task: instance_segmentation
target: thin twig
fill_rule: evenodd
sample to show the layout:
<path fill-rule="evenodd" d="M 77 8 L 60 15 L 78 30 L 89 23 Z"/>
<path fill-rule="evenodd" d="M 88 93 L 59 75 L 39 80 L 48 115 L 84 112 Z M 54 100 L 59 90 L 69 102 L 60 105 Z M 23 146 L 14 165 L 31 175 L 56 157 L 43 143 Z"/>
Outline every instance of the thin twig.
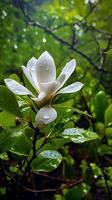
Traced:
<path fill-rule="evenodd" d="M 24 16 L 26 23 L 32 26 L 37 27 L 41 29 L 45 32 L 50 35 L 56 40 L 62 44 L 68 46 L 70 49 L 78 54 L 88 61 L 90 64 L 90 65 L 94 66 L 95 69 L 99 71 L 101 71 L 100 67 L 99 69 L 98 67 L 93 61 L 90 57 L 81 51 L 74 47 L 72 43 L 70 43 L 57 35 L 49 28 L 45 26 L 42 24 L 41 24 L 37 21 L 33 21 L 26 12 L 24 8 L 22 0 L 18 0 L 18 5 L 19 5 L 22 12 Z"/>
<path fill-rule="evenodd" d="M 38 127 L 37 129 L 36 127 L 34 134 L 32 146 L 32 152 L 33 150 L 32 156 L 28 162 L 23 175 L 22 180 L 23 181 L 27 174 L 30 170 L 30 166 L 32 162 L 36 157 L 36 144 L 37 138 L 39 131 Z"/>
<path fill-rule="evenodd" d="M 36 190 L 37 189 L 32 189 L 23 185 L 19 182 L 11 175 L 5 170 L 4 169 L 4 173 L 9 177 L 19 186 L 23 189 L 30 192 L 35 193 L 51 192 L 56 192 L 64 190 L 62 189 L 70 188 L 78 184 L 82 183 L 83 179 L 81 178 L 80 180 L 76 181 L 76 180 L 66 184 L 64 186 L 57 188 L 51 188 Z"/>
<path fill-rule="evenodd" d="M 103 178 L 105 183 L 107 193 L 108 197 L 108 200 L 112 200 L 111 192 L 107 181 L 107 177 L 105 173 L 104 168 L 101 162 L 100 158 L 99 153 L 97 153 L 97 157 L 100 169 L 101 169 Z"/>

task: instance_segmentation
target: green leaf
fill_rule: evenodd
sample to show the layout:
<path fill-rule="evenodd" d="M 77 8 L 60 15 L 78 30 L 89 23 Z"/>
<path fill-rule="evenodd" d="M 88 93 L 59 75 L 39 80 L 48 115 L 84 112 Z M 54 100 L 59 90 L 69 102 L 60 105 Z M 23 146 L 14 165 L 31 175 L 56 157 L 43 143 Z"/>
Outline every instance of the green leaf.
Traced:
<path fill-rule="evenodd" d="M 61 154 L 56 151 L 51 150 L 47 150 L 42 152 L 38 155 L 37 154 L 37 158 L 32 162 L 32 167 L 33 171 L 39 171 L 48 172 L 52 171 L 58 167 L 62 160 L 62 158 Z"/>
<path fill-rule="evenodd" d="M 100 122 L 104 122 L 104 113 L 108 105 L 108 100 L 106 95 L 104 91 L 99 91 L 95 96 L 95 97 L 92 102 L 92 108 L 94 113 L 95 111 L 96 117 Z"/>
<path fill-rule="evenodd" d="M 90 163 L 90 168 L 91 166 L 94 176 L 94 178 L 98 178 L 97 177 L 102 175 L 102 172 L 99 166 L 98 166 L 94 163 Z"/>
<path fill-rule="evenodd" d="M 43 146 L 41 146 L 43 147 L 39 149 L 39 153 L 40 152 L 47 150 L 58 150 L 58 149 L 63 147 L 65 143 L 68 143 L 69 141 L 69 139 L 57 138 L 53 138 L 48 141 L 50 142 L 48 142 Z M 42 139 L 41 137 L 40 141 Z"/>
<path fill-rule="evenodd" d="M 57 194 L 54 196 L 55 200 L 65 200 L 64 196 L 59 194 Z"/>
<path fill-rule="evenodd" d="M 12 114 L 8 112 L 4 111 L 0 112 L 0 126 L 3 128 L 15 127 L 15 121 L 16 117 Z"/>
<path fill-rule="evenodd" d="M 111 122 L 112 124 L 112 104 L 110 104 L 106 110 L 105 113 L 104 117 L 105 119 L 105 124 L 106 126 L 110 124 Z"/>
<path fill-rule="evenodd" d="M 45 137 L 41 137 L 43 138 L 38 139 L 36 143 L 36 149 L 40 149 L 41 147 L 41 145 L 42 147 L 45 141 Z"/>
<path fill-rule="evenodd" d="M 67 111 L 67 112 L 71 112 L 70 111 L 78 113 L 82 115 L 88 116 L 89 117 L 93 117 L 91 115 L 86 112 L 88 111 L 83 111 L 73 107 L 71 106 L 73 105 L 69 106 L 71 105 L 66 105 L 60 104 L 62 105 L 58 104 L 60 105 L 57 104 L 57 106 L 55 103 L 54 107 L 57 109 L 61 110 L 62 108 L 62 112 L 65 108 Z"/>
<path fill-rule="evenodd" d="M 90 186 L 84 183 L 80 183 L 82 184 L 79 184 L 69 189 L 65 196 L 65 199 L 68 200 L 80 200 L 84 198 L 82 197 L 85 197 L 89 191 L 90 190 Z"/>
<path fill-rule="evenodd" d="M 112 155 L 112 146 L 109 146 L 105 144 L 101 144 L 103 145 L 100 145 L 99 150 L 98 148 L 99 153 L 101 156 L 106 155 Z"/>
<path fill-rule="evenodd" d="M 19 155 L 28 155 L 32 147 L 32 145 L 31 141 L 27 138 L 25 134 L 21 134 L 23 135 L 19 135 L 21 136 L 16 139 L 16 143 L 13 145 L 13 149 L 11 151 Z"/>
<path fill-rule="evenodd" d="M 0 195 L 2 198 L 2 195 L 6 195 L 7 192 L 5 191 L 7 191 L 6 188 L 7 187 L 0 187 Z"/>
<path fill-rule="evenodd" d="M 4 86 L 0 86 L 0 109 L 7 111 L 17 116 L 20 116 L 21 118 L 21 113 L 19 107 L 15 96 L 8 88 Z"/>
<path fill-rule="evenodd" d="M 10 75 L 9 74 L 9 78 L 14 80 L 18 82 L 19 83 L 20 83 L 20 79 L 18 75 L 14 73 Z"/>
<path fill-rule="evenodd" d="M 13 143 L 13 138 L 11 137 L 12 133 L 11 130 L 3 130 L 0 134 L 0 154 L 8 150 L 12 147 Z"/>
<path fill-rule="evenodd" d="M 8 156 L 6 152 L 5 152 L 1 154 L 0 155 L 0 159 L 8 161 L 9 160 Z"/>
<path fill-rule="evenodd" d="M 105 136 L 108 138 L 112 139 L 112 128 L 108 127 L 110 128 L 105 128 Z"/>
<path fill-rule="evenodd" d="M 75 143 L 80 143 L 78 144 L 82 143 L 92 140 L 100 138 L 99 137 L 97 133 L 96 135 L 96 133 L 89 130 L 82 129 L 78 128 L 72 128 L 68 129 L 65 129 L 63 133 L 60 134 L 60 136 L 66 139 L 69 139 Z"/>
<path fill-rule="evenodd" d="M 95 124 L 95 131 L 102 137 L 103 137 L 105 128 L 105 125 L 103 123 L 99 122 L 98 122 L 96 123 Z"/>
<path fill-rule="evenodd" d="M 24 155 L 28 154 L 31 149 L 32 145 L 31 146 L 31 141 L 26 137 L 25 133 L 25 129 L 21 128 L 23 127 L 17 127 L 19 128 L 5 129 L 0 133 L 0 153 L 6 152 L 7 150 L 11 150 L 11 151 L 20 155 Z"/>
<path fill-rule="evenodd" d="M 86 160 L 82 160 L 81 162 L 81 166 L 83 179 L 86 183 L 89 183 L 90 178 L 90 174 L 91 172 L 89 168 L 88 163 L 87 164 Z"/>
<path fill-rule="evenodd" d="M 106 52 L 104 53 L 108 55 L 108 56 L 112 56 L 112 49 L 110 49 Z"/>

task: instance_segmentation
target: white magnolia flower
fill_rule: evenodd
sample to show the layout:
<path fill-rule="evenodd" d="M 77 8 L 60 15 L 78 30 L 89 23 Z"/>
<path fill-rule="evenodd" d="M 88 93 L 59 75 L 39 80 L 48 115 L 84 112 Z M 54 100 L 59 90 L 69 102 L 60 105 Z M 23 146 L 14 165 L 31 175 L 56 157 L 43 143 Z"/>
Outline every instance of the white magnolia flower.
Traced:
<path fill-rule="evenodd" d="M 65 83 L 74 71 L 76 66 L 76 62 L 75 59 L 73 59 L 65 65 L 65 66 L 60 74 L 56 80 L 56 69 L 54 61 L 51 55 L 46 51 L 37 59 L 33 57 L 28 61 L 27 66 L 28 67 L 22 66 L 22 68 L 24 73 L 27 78 L 31 84 L 35 89 L 37 92 L 37 96 L 34 96 L 31 91 L 28 90 L 28 89 L 17 82 L 16 81 L 9 78 L 5 79 L 5 83 L 8 88 L 14 93 L 18 95 L 30 95 L 32 99 L 36 102 L 39 107 L 41 107 L 36 116 L 35 121 L 36 126 L 40 128 L 44 127 L 44 125 L 48 124 L 57 118 L 57 113 L 55 109 L 51 107 L 50 103 L 54 96 L 58 94 L 65 93 L 71 93 L 79 91 L 83 86 L 84 85 L 80 82 L 76 82 L 66 87 L 62 88 Z"/>

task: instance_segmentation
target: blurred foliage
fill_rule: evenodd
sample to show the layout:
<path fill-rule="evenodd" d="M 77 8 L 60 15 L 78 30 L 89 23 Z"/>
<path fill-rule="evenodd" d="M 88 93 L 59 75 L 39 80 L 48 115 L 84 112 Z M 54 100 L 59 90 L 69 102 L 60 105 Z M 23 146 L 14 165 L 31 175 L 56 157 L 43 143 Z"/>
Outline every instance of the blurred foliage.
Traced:
<path fill-rule="evenodd" d="M 76 71 L 68 82 L 79 80 L 85 84 L 84 88 L 80 93 L 58 96 L 54 101 L 54 106 L 58 113 L 58 119 L 46 128 L 37 136 L 36 149 L 40 155 L 32 161 L 32 170 L 26 179 L 23 174 L 26 166 L 32 155 L 32 143 L 34 135 L 34 130 L 28 126 L 31 120 L 33 121 L 35 115 L 31 101 L 26 97 L 16 97 L 4 86 L 0 86 L 0 177 L 1 181 L 0 186 L 0 198 L 4 200 L 15 199 L 19 200 L 24 198 L 46 200 L 50 199 L 59 200 L 80 200 L 84 199 L 89 200 L 103 200 L 107 199 L 111 200 L 112 182 L 112 96 L 111 98 L 112 90 L 112 0 L 97 0 L 11 0 L 0 1 L 0 60 L 0 81 L 2 85 L 4 84 L 3 79 L 9 76 L 19 82 L 23 80 L 21 66 L 26 65 L 28 60 L 33 56 L 37 58 L 46 50 L 52 55 L 56 63 L 58 74 L 66 62 L 73 58 L 77 59 L 77 67 Z M 41 190 L 51 188 L 48 192 L 43 191 L 38 193 L 29 191 L 28 188 Z M 26 188 L 19 187 L 22 183 Z M 49 141 L 45 140 L 49 134 Z M 40 171 L 44 171 L 43 175 Z M 27 86 L 26 80 L 24 80 Z"/>

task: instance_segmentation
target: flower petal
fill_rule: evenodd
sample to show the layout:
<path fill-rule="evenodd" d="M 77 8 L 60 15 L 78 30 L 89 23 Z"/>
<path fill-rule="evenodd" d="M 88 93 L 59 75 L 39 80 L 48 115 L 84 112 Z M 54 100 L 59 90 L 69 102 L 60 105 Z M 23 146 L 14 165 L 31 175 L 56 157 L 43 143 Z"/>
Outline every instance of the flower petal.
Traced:
<path fill-rule="evenodd" d="M 45 92 L 41 92 L 38 96 L 39 97 L 33 98 L 31 99 L 33 100 L 37 103 L 43 101 L 43 100 L 46 96 L 46 93 Z"/>
<path fill-rule="evenodd" d="M 18 95 L 31 95 L 31 92 L 26 88 L 14 80 L 12 79 L 7 78 L 7 79 L 4 80 L 6 85 L 8 88 L 10 90 L 14 93 Z"/>
<path fill-rule="evenodd" d="M 68 62 L 65 66 L 57 79 L 57 81 L 62 77 L 60 76 L 65 75 L 65 78 L 59 88 L 63 87 L 63 86 L 68 79 L 71 75 L 75 69 L 76 65 L 76 63 L 75 59 L 72 59 L 72 60 Z"/>
<path fill-rule="evenodd" d="M 31 75 L 33 80 L 37 86 L 38 88 L 38 85 L 36 73 L 36 67 L 37 59 L 34 57 L 32 57 L 29 61 L 28 60 L 27 67 Z"/>
<path fill-rule="evenodd" d="M 57 86 L 55 91 L 58 91 L 60 88 L 62 84 L 65 79 L 66 75 L 65 74 L 61 74 L 63 75 L 60 75 L 56 81 Z"/>
<path fill-rule="evenodd" d="M 55 109 L 50 106 L 44 106 L 46 107 L 42 107 L 38 112 L 35 118 L 35 124 L 38 128 L 42 129 L 43 128 L 48 124 L 55 120 L 57 117 L 57 113 Z"/>
<path fill-rule="evenodd" d="M 56 69 L 54 61 L 50 54 L 46 51 L 38 58 L 37 62 L 36 67 L 37 78 L 38 84 L 47 82 L 51 82 L 55 81 L 56 77 Z"/>
<path fill-rule="evenodd" d="M 57 82 L 55 80 L 54 82 L 40 83 L 40 90 L 46 93 L 47 95 L 50 94 L 55 91 L 57 86 Z"/>
<path fill-rule="evenodd" d="M 33 87 L 38 91 L 39 90 L 36 83 L 35 82 L 30 73 L 28 69 L 24 66 L 22 66 L 22 69 L 25 75 Z"/>
<path fill-rule="evenodd" d="M 60 90 L 59 89 L 59 93 L 58 91 L 57 94 L 64 93 L 73 93 L 78 91 L 82 88 L 84 84 L 83 84 L 80 82 L 76 82 L 72 84 Z"/>

